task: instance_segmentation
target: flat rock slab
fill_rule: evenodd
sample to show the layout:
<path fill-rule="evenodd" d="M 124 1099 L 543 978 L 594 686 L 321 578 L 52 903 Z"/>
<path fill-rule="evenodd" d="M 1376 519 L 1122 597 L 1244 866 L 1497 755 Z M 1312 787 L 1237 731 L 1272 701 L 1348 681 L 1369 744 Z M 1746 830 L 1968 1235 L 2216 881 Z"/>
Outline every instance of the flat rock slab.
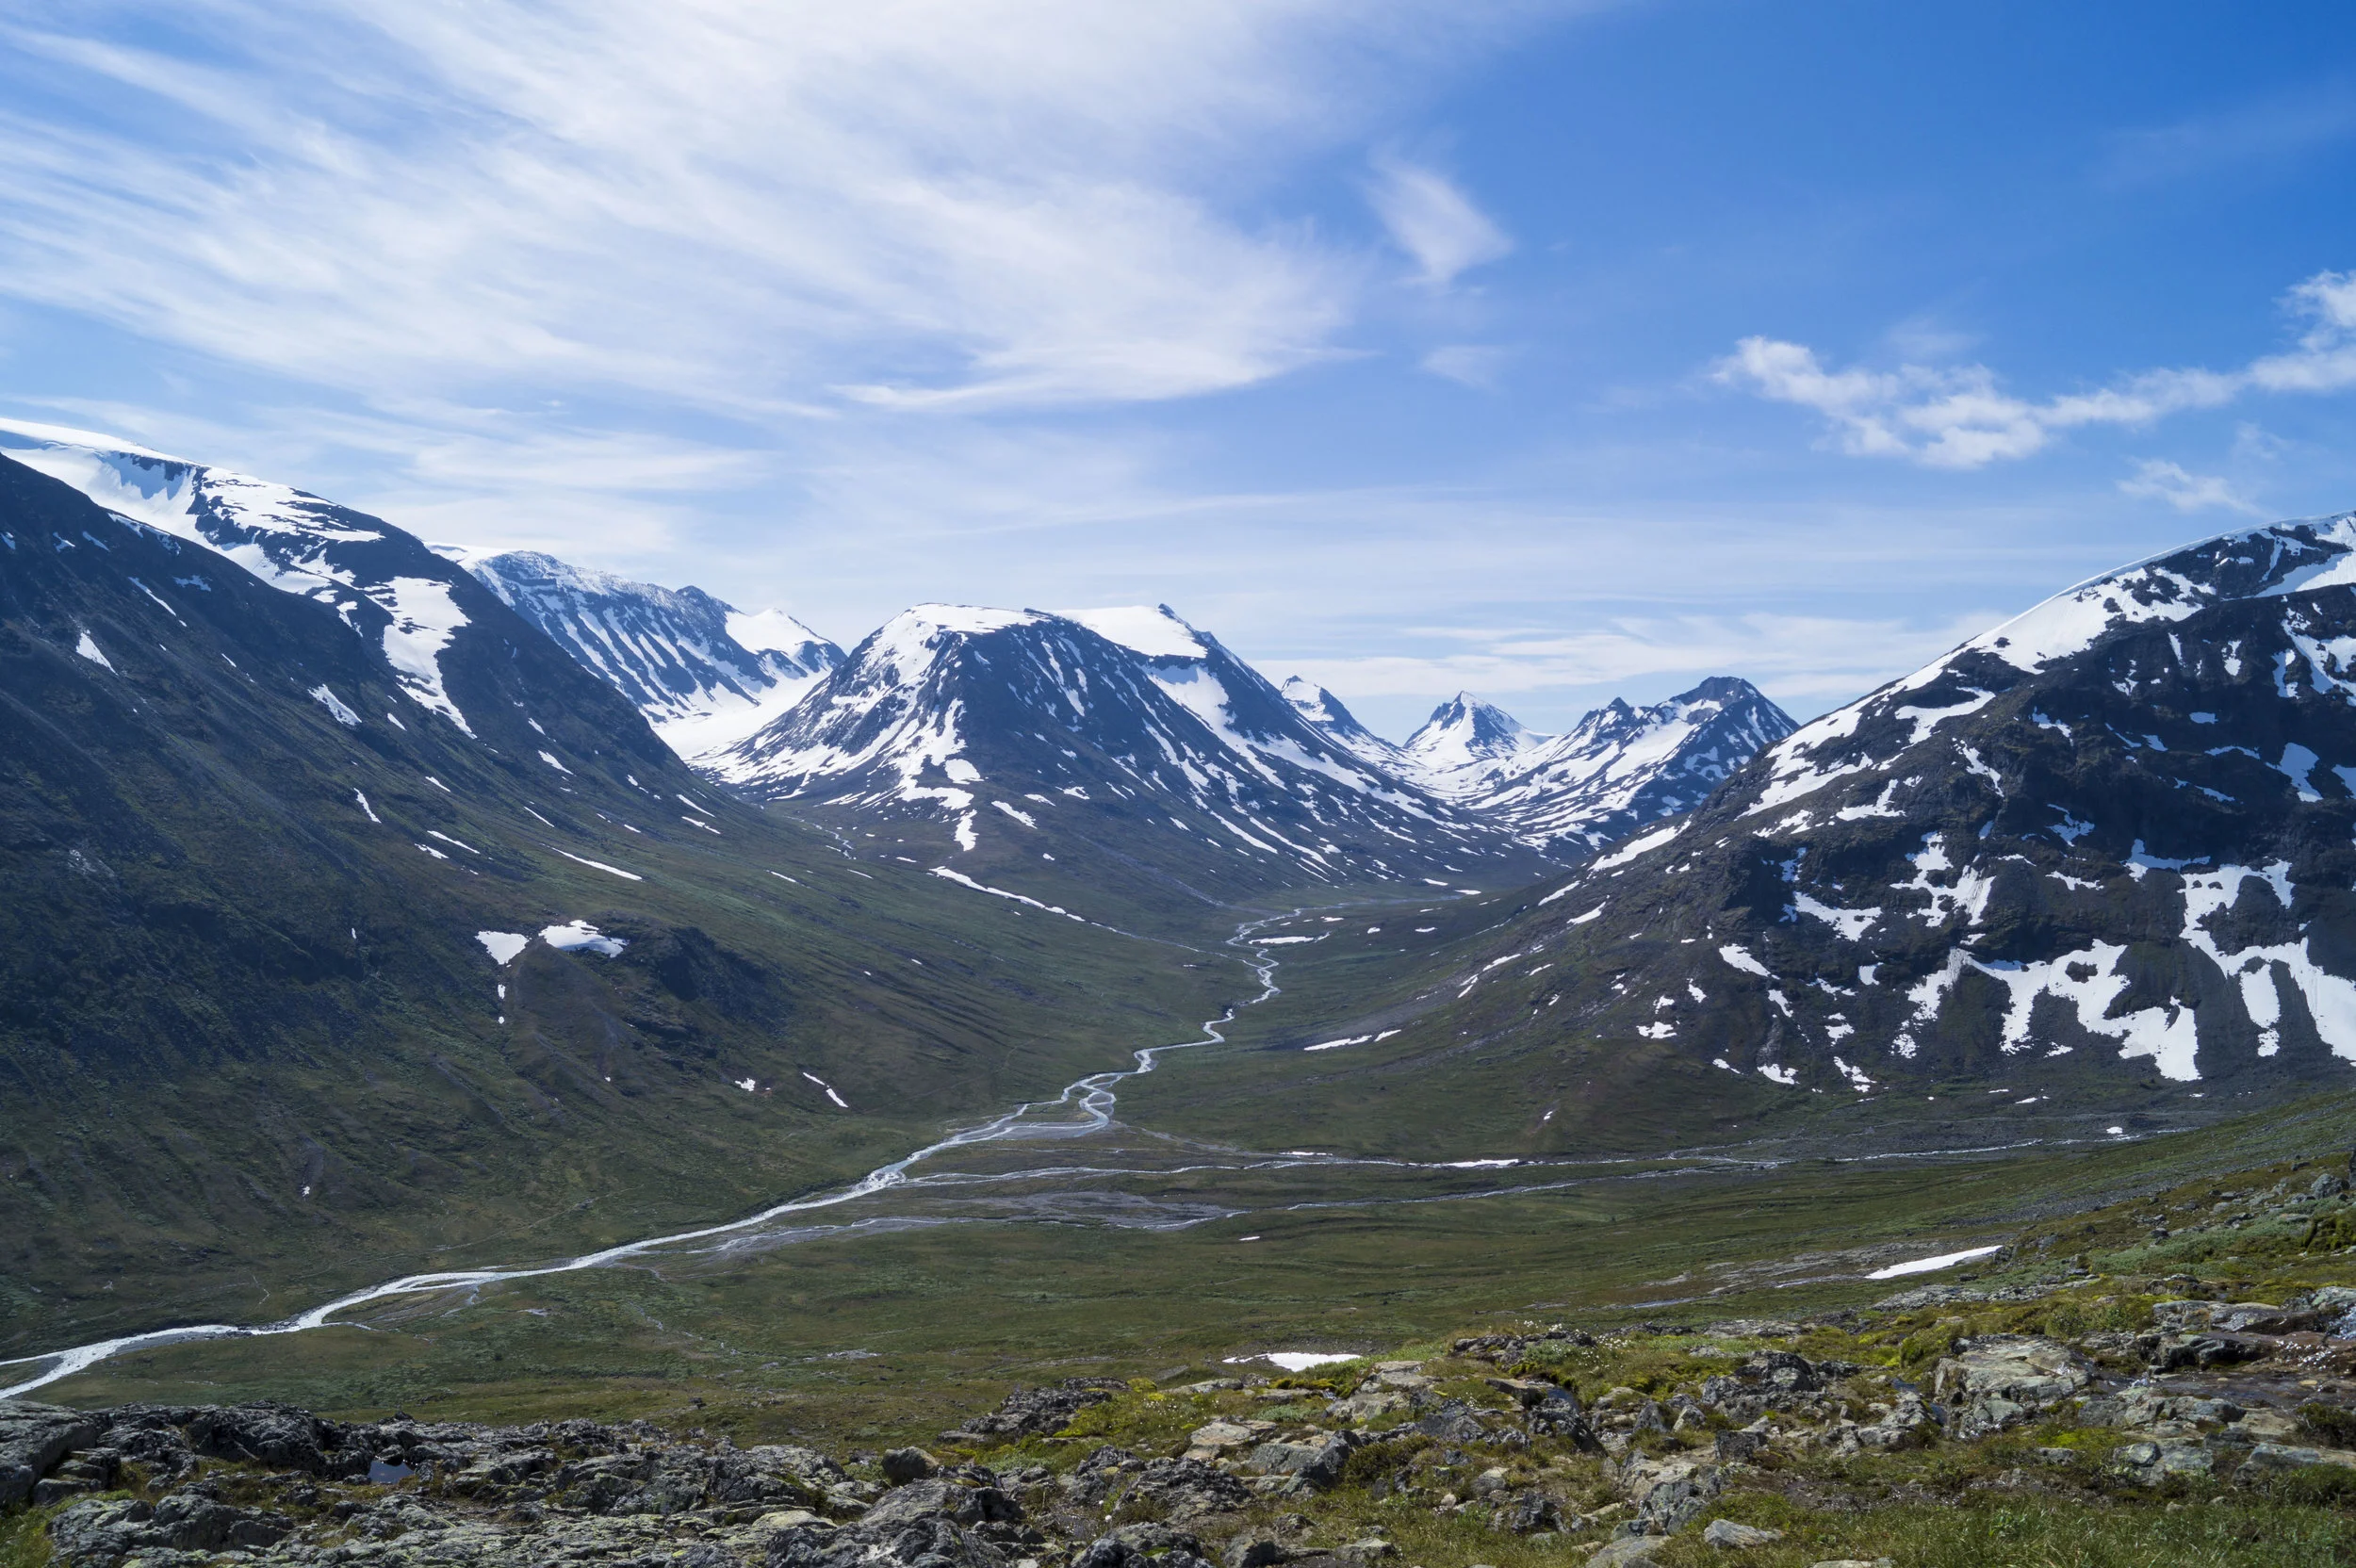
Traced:
<path fill-rule="evenodd" d="M 66 1453 L 95 1444 L 106 1429 L 103 1423 L 82 1412 L 31 1401 L 0 1401 L 0 1507 L 13 1506 L 30 1496 L 36 1484 Z"/>

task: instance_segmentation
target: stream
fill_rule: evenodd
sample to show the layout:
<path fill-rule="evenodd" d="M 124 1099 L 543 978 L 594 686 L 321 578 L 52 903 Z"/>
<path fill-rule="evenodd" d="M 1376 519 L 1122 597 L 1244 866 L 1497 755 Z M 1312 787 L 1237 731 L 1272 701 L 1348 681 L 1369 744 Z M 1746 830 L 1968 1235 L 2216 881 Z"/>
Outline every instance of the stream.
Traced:
<path fill-rule="evenodd" d="M 0 1369 L 35 1367 L 34 1374 L 0 1388 L 0 1398 L 23 1396 L 124 1353 L 192 1341 L 280 1335 L 352 1323 L 346 1315 L 370 1303 L 661 1259 L 669 1273 L 729 1267 L 772 1250 L 815 1239 L 945 1224 L 1049 1220 L 1145 1230 L 1177 1230 L 1242 1215 L 1507 1198 L 1614 1182 L 1773 1169 L 1788 1161 L 1761 1151 L 1695 1151 L 1642 1157 L 1549 1156 L 1430 1163 L 1301 1150 L 1256 1152 L 1159 1133 L 1114 1120 L 1119 1085 L 1153 1070 L 1165 1054 L 1227 1042 L 1223 1029 L 1242 1011 L 1276 997 L 1279 961 L 1255 943 L 1255 931 L 1295 918 L 1297 911 L 1243 923 L 1229 939 L 1262 984 L 1261 992 L 1203 1025 L 1200 1038 L 1137 1049 L 1130 1068 L 1084 1075 L 1051 1100 L 1032 1102 L 917 1149 L 839 1189 L 783 1201 L 732 1221 L 650 1237 L 553 1262 L 410 1274 L 347 1294 L 288 1317 L 260 1326 L 208 1324 L 162 1329 L 0 1362 Z M 1865 1160 L 1985 1155 L 2068 1138 L 1856 1156 Z M 1088 1144 L 1059 1163 L 1037 1164 L 1037 1144 Z"/>

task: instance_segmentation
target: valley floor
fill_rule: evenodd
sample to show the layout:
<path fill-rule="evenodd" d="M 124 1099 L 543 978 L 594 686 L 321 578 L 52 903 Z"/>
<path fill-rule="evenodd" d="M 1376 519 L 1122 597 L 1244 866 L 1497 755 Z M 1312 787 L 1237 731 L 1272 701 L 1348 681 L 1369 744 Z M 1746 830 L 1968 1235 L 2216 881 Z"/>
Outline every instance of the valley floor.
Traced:
<path fill-rule="evenodd" d="M 905 1355 L 839 1362 L 873 1376 L 892 1360 L 898 1397 L 883 1407 L 776 1402 L 706 1368 L 663 1425 L 612 1422 L 643 1390 L 540 1387 L 530 1428 L 474 1425 L 517 1393 L 492 1380 L 401 1401 L 428 1409 L 319 1421 L 276 1405 L 220 1409 L 233 1388 L 180 1371 L 205 1402 L 105 1407 L 127 1389 L 68 1389 L 74 1407 L 0 1403 L 0 1480 L 22 1504 L 0 1517 L 0 1562 L 77 1568 L 214 1562 L 431 1564 L 600 1561 L 781 1568 L 1469 1568 L 1874 1564 L 1926 1568 L 2004 1565 L 2320 1564 L 2356 1560 L 2356 1224 L 2343 1164 L 2292 1158 L 2217 1179 L 2151 1184 L 2128 1201 L 2019 1226 L 1978 1265 L 1883 1283 L 1837 1271 L 1856 1255 L 1767 1259 L 1683 1301 L 1547 1303 L 1545 1318 L 1509 1313 L 1279 1378 L 1262 1361 L 1200 1357 L 1142 1376 L 1119 1353 L 1002 1399 L 924 1377 Z M 548 1311 L 513 1301 L 459 1305 L 384 1335 L 433 1343 L 468 1319 Z M 2309 1119 L 2307 1131 L 2348 1130 L 2343 1106 Z M 994 1305 L 981 1290 L 958 1323 Z"/>

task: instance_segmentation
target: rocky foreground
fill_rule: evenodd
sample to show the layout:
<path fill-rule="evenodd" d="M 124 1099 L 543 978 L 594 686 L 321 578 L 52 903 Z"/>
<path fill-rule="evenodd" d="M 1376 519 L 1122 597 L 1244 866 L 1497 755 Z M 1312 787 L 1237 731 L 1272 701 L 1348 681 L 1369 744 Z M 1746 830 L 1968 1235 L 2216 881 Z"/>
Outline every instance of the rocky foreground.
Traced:
<path fill-rule="evenodd" d="M 16 1515 L 18 1561 L 30 1542 L 61 1568 L 189 1568 L 198 1563 L 441 1565 L 601 1564 L 837 1568 L 1368 1568 L 1378 1562 L 1557 1560 L 1603 1568 L 1710 1559 L 1805 1563 L 1806 1520 L 1994 1493 L 2130 1512 L 2272 1496 L 2336 1511 L 2356 1498 L 2356 1286 L 2328 1285 L 2262 1300 L 2219 1299 L 2201 1282 L 2064 1278 L 1986 1289 L 1936 1286 L 1818 1319 L 1586 1331 L 1554 1324 L 1460 1339 L 1438 1355 L 1357 1363 L 1314 1379 L 1220 1378 L 1167 1389 L 1100 1380 L 1023 1391 L 922 1448 L 841 1455 L 578 1420 L 512 1429 L 407 1418 L 352 1424 L 276 1406 L 72 1408 L 0 1402 L 0 1504 Z"/>

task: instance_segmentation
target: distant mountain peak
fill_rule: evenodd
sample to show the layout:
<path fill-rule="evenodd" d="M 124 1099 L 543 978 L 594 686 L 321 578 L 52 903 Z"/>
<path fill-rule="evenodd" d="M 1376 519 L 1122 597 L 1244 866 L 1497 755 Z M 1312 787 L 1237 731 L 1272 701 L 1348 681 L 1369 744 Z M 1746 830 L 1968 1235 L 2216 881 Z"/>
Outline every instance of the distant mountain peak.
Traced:
<path fill-rule="evenodd" d="M 676 752 L 692 758 L 731 743 L 775 718 L 843 659 L 842 650 L 779 609 L 745 612 L 697 587 L 668 588 L 575 564 L 537 551 L 477 552 L 442 547 L 503 600 L 551 637 L 580 662 L 630 699 Z"/>
<path fill-rule="evenodd" d="M 1192 897 L 1199 889 L 1430 874 L 1446 865 L 1527 855 L 1507 837 L 1439 804 L 1313 723 L 1263 678 L 1167 607 L 1094 610 L 1067 614 L 924 604 L 900 613 L 868 637 L 795 709 L 711 763 L 717 775 L 750 793 L 852 810 L 872 821 L 946 820 L 959 854 L 986 846 L 1116 874 L 1183 879 Z"/>

